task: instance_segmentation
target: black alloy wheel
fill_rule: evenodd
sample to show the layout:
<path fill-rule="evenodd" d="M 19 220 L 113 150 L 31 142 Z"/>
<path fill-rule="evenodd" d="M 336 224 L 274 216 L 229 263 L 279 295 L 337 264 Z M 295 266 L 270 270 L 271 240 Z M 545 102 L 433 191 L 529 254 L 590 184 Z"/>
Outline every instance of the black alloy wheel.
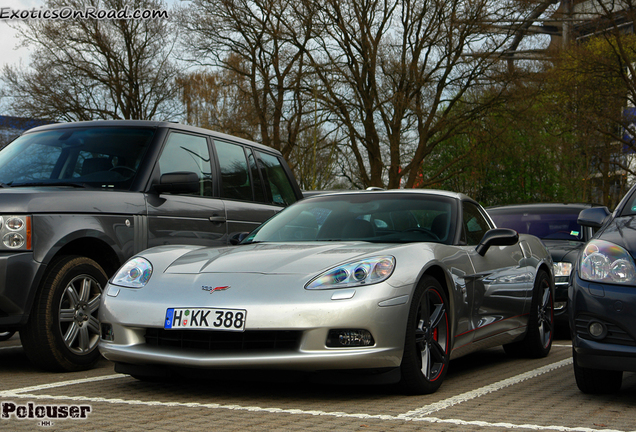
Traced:
<path fill-rule="evenodd" d="M 440 283 L 431 276 L 424 276 L 415 292 L 411 305 L 407 325 L 404 352 L 401 367 L 401 384 L 407 393 L 416 394 L 427 394 L 435 392 L 441 385 L 447 372 L 450 355 L 450 321 L 447 297 Z"/>

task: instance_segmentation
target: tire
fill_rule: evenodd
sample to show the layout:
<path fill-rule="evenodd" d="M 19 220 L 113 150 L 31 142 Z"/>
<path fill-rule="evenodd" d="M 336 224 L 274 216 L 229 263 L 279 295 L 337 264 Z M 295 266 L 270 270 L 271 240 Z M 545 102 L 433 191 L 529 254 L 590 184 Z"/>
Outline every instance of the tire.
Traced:
<path fill-rule="evenodd" d="M 554 290 L 550 283 L 549 275 L 543 270 L 539 270 L 535 281 L 526 336 L 523 340 L 509 344 L 504 345 L 504 349 L 507 354 L 515 356 L 522 356 L 532 358 L 537 358 L 546 357 L 550 352 L 554 334 Z"/>
<path fill-rule="evenodd" d="M 407 394 L 429 394 L 435 392 L 441 385 L 447 372 L 450 356 L 450 344 L 451 336 L 449 310 L 449 305 L 446 294 L 438 281 L 430 276 L 424 276 L 415 291 L 410 307 L 406 330 L 404 352 L 400 368 L 401 376 L 400 386 Z"/>
<path fill-rule="evenodd" d="M 90 369 L 101 358 L 97 347 L 100 336 L 100 327 L 98 319 L 98 312 L 103 288 L 107 282 L 107 275 L 98 263 L 86 257 L 76 256 L 66 256 L 55 262 L 45 276 L 42 286 L 36 297 L 27 325 L 20 332 L 21 341 L 28 357 L 33 364 L 43 369 L 51 371 L 76 371 Z"/>
<path fill-rule="evenodd" d="M 15 333 L 15 331 L 6 331 L 4 332 L 0 332 L 0 341 L 6 341 L 10 339 Z"/>
<path fill-rule="evenodd" d="M 609 370 L 592 369 L 579 366 L 577 362 L 577 354 L 573 348 L 573 364 L 575 377 L 577 385 L 580 391 L 587 394 L 603 394 L 614 393 L 620 390 L 622 382 L 623 371 Z"/>

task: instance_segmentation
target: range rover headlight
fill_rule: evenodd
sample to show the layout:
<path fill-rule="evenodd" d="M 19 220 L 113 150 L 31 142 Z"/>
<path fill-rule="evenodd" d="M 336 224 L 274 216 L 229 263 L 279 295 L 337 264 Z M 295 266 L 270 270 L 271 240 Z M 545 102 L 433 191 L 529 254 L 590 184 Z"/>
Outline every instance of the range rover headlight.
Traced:
<path fill-rule="evenodd" d="M 7 228 L 12 231 L 18 231 L 22 229 L 24 227 L 25 223 L 24 219 L 19 217 L 13 216 L 8 218 L 7 217 L 6 224 L 5 222 Z"/>
<path fill-rule="evenodd" d="M 140 288 L 146 285 L 152 274 L 152 266 L 149 261 L 141 257 L 136 257 L 131 259 L 122 266 L 111 280 L 111 284 L 131 288 Z"/>
<path fill-rule="evenodd" d="M 601 240 L 594 239 L 587 244 L 580 258 L 579 269 L 579 274 L 581 279 L 594 282 L 624 284 L 636 285 L 636 268 L 633 260 L 629 253 L 622 247 L 613 243 Z"/>
<path fill-rule="evenodd" d="M 0 249 L 21 250 L 19 251 L 30 250 L 32 247 L 31 216 L 23 215 L 4 215 L 0 217 L 0 237 L 2 241 Z"/>
<path fill-rule="evenodd" d="M 379 257 L 374 257 L 348 263 L 330 269 L 315 277 L 305 285 L 305 289 L 336 289 L 375 284 L 384 281 L 390 277 L 395 267 L 395 258 L 391 256 L 383 256 Z"/>

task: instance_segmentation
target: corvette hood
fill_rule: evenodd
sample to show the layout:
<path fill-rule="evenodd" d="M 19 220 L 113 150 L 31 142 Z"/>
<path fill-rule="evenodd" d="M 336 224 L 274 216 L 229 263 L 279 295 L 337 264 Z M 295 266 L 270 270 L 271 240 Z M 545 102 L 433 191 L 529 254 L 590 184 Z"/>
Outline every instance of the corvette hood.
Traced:
<path fill-rule="evenodd" d="M 274 274 L 311 274 L 341 263 L 350 261 L 368 255 L 390 254 L 392 249 L 405 246 L 401 245 L 374 244 L 362 242 L 344 242 L 340 243 L 267 243 L 220 248 L 200 249 L 192 251 L 181 256 L 168 266 L 165 273 L 182 274 L 211 273 L 251 273 Z"/>

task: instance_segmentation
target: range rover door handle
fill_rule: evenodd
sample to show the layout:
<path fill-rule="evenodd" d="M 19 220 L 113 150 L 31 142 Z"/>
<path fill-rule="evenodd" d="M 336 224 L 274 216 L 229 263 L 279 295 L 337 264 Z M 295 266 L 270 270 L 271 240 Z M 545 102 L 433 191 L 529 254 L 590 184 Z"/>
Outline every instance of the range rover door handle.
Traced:
<path fill-rule="evenodd" d="M 211 222 L 218 223 L 225 223 L 226 221 L 226 217 L 224 216 L 212 215 L 214 216 L 209 217 L 209 219 Z"/>

